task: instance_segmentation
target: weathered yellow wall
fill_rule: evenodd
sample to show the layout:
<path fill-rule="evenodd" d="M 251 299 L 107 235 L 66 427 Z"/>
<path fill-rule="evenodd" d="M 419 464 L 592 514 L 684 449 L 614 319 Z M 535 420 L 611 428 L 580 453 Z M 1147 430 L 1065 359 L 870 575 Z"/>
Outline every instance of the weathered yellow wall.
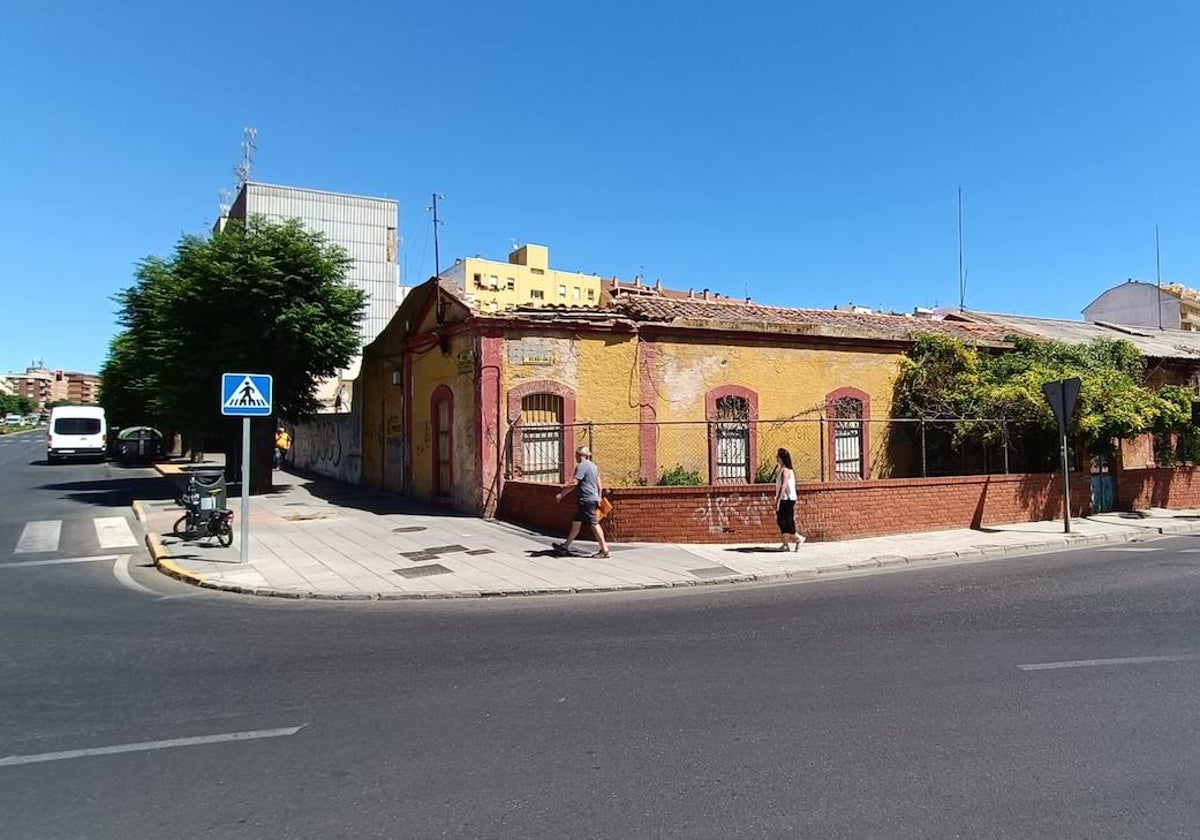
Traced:
<path fill-rule="evenodd" d="M 519 332 L 506 335 L 502 383 L 504 411 L 507 415 L 507 395 L 510 389 L 535 380 L 559 382 L 576 394 L 576 445 L 590 445 L 593 451 L 605 453 L 601 465 L 603 481 L 611 485 L 635 483 L 639 466 L 638 431 L 640 385 L 636 364 L 636 339 L 630 335 L 595 336 L 591 335 L 568 338 L 522 337 Z M 515 417 L 506 417 L 506 436 Z M 571 453 L 565 453 L 567 464 L 571 464 Z M 533 358 L 535 363 L 522 362 Z"/>
<path fill-rule="evenodd" d="M 789 449 L 799 480 L 819 480 L 821 472 L 822 433 L 818 418 L 824 415 L 826 396 L 839 388 L 852 387 L 866 392 L 871 398 L 869 419 L 884 420 L 890 416 L 893 386 L 902 354 L 892 350 L 884 351 L 744 345 L 715 346 L 693 342 L 661 341 L 656 343 L 655 375 L 658 419 L 661 424 L 657 449 L 659 473 L 677 466 L 707 476 L 709 451 L 705 415 L 705 394 L 722 385 L 739 385 L 758 393 L 758 425 L 757 467 L 771 468 L 777 448 Z M 888 470 L 886 423 L 870 423 L 869 451 L 872 477 Z M 786 423 L 761 422 L 792 419 Z M 692 421 L 682 425 L 672 425 L 677 421 Z"/>
<path fill-rule="evenodd" d="M 453 446 L 453 493 L 451 499 L 454 508 L 475 512 L 481 496 L 478 447 L 476 440 L 476 420 L 479 409 L 476 403 L 474 380 L 474 338 L 467 334 L 450 339 L 450 351 L 447 356 L 437 346 L 414 356 L 412 366 L 412 495 L 419 498 L 432 498 L 434 487 L 434 451 L 432 407 L 431 402 L 434 391 L 441 385 L 449 387 L 453 394 L 452 442 Z"/>

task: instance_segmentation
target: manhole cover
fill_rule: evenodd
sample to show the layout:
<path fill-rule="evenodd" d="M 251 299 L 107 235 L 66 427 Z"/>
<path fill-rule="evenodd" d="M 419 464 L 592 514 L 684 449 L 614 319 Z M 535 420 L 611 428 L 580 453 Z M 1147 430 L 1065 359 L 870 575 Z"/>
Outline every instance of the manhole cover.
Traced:
<path fill-rule="evenodd" d="M 415 552 L 400 552 L 400 555 L 411 561 L 417 562 L 437 559 L 437 555 L 429 553 L 425 551 L 417 551 Z"/>
<path fill-rule="evenodd" d="M 451 570 L 439 564 L 433 564 L 410 568 L 396 569 L 395 572 L 405 578 L 417 578 L 451 573 Z"/>
<path fill-rule="evenodd" d="M 424 550 L 430 553 L 437 554 L 459 552 L 467 551 L 466 546 L 454 544 L 455 545 L 448 545 L 429 547 Z"/>
<path fill-rule="evenodd" d="M 494 550 L 485 548 L 481 549 L 470 550 L 466 551 L 466 554 L 472 556 L 486 555 L 487 554 L 495 553 Z"/>
<path fill-rule="evenodd" d="M 426 530 L 426 526 L 404 526 L 392 529 L 394 533 L 412 533 Z"/>
<path fill-rule="evenodd" d="M 735 570 L 723 566 L 718 565 L 689 570 L 689 573 L 701 578 L 710 579 L 737 574 Z"/>

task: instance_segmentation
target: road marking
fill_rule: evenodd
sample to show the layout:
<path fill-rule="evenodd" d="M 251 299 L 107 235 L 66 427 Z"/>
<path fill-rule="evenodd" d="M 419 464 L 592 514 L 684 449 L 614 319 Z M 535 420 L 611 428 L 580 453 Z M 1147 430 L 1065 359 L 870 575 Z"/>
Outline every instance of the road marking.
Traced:
<path fill-rule="evenodd" d="M 138 544 L 127 519 L 121 516 L 95 518 L 93 522 L 98 540 L 102 549 L 110 549 Z"/>
<path fill-rule="evenodd" d="M 52 565 L 69 564 L 104 561 L 113 561 L 118 559 L 118 555 L 104 555 L 75 558 L 61 558 L 41 560 L 35 560 L 0 563 L 0 569 L 20 567 L 45 566 Z"/>
<path fill-rule="evenodd" d="M 1113 547 L 1107 548 L 1099 549 L 1100 552 L 1154 552 L 1163 550 L 1159 547 Z"/>
<path fill-rule="evenodd" d="M 1034 671 L 1135 664 L 1184 661 L 1190 661 L 1197 658 L 1193 655 L 1160 655 L 1158 656 L 1149 656 L 1118 658 L 1083 660 L 1017 665 L 1018 669 L 1025 671 Z"/>
<path fill-rule="evenodd" d="M 49 521 L 34 521 L 26 523 L 18 542 L 14 554 L 52 552 L 57 550 L 61 534 L 62 520 L 51 520 Z"/>
<path fill-rule="evenodd" d="M 137 582 L 133 579 L 129 569 L 131 555 L 126 554 L 117 558 L 113 567 L 113 571 L 116 578 L 122 585 L 129 589 L 157 596 L 161 593 Z"/>
<path fill-rule="evenodd" d="M 202 745 L 282 737 L 294 735 L 308 724 L 302 724 L 298 726 L 275 729 L 249 731 L 143 742 L 84 749 L 28 755 L 11 755 L 0 759 L 0 767 L 15 766 L 95 756 L 108 755 Z"/>

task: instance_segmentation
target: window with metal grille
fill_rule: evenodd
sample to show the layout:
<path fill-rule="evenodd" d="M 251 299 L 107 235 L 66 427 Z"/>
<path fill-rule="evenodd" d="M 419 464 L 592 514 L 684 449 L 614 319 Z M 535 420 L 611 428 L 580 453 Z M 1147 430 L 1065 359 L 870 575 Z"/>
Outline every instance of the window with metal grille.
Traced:
<path fill-rule="evenodd" d="M 521 412 L 520 435 L 522 478 L 529 481 L 548 483 L 563 483 L 563 443 L 564 437 L 563 414 L 563 397 L 553 394 L 537 393 L 524 396 L 521 402 Z"/>
<path fill-rule="evenodd" d="M 748 398 L 740 396 L 723 396 L 716 400 L 715 444 L 716 448 L 716 475 L 713 483 L 750 483 L 750 407 Z"/>
<path fill-rule="evenodd" d="M 863 401 L 853 397 L 840 397 L 834 403 L 834 475 L 837 480 L 860 479 L 864 477 L 863 461 Z"/>

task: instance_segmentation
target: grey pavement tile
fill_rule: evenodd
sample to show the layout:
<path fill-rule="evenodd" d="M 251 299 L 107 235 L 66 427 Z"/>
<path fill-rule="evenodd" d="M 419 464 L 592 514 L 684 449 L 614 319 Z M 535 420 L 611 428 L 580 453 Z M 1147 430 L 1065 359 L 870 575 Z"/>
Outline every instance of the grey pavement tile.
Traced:
<path fill-rule="evenodd" d="M 452 570 L 438 563 L 429 563 L 418 566 L 408 567 L 403 567 L 395 569 L 395 573 L 406 579 L 420 578 L 438 575 L 443 575 L 452 574 Z"/>

